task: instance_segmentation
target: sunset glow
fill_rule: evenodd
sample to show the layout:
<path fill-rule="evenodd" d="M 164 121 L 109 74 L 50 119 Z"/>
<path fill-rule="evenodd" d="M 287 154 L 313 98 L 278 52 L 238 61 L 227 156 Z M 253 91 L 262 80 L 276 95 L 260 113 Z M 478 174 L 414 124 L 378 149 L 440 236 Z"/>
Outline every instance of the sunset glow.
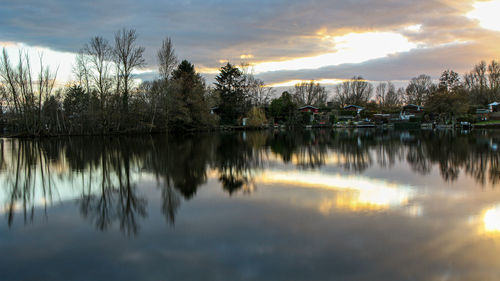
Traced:
<path fill-rule="evenodd" d="M 422 28 L 422 24 L 418 24 L 414 25 L 408 26 L 405 28 L 405 30 L 413 32 L 420 32 Z"/>
<path fill-rule="evenodd" d="M 55 51 L 49 48 L 34 46 L 30 46 L 22 43 L 4 42 L 0 42 L 0 48 L 5 48 L 9 57 L 15 62 L 18 58 L 19 52 L 21 51 L 27 54 L 30 59 L 30 65 L 33 71 L 40 69 L 40 60 L 39 56 L 43 55 L 43 63 L 45 66 L 49 66 L 51 71 L 54 72 L 57 70 L 57 80 L 60 85 L 63 85 L 65 81 L 68 81 L 72 79 L 72 65 L 75 60 L 76 54 L 68 52 Z"/>
<path fill-rule="evenodd" d="M 495 233 L 500 234 L 500 206 L 496 206 L 491 208 L 485 211 L 483 216 L 484 230 L 487 233 Z"/>
<path fill-rule="evenodd" d="M 327 198 L 319 204 L 318 210 L 323 213 L 327 213 L 333 208 L 350 210 L 350 211 L 373 210 L 382 210 L 405 205 L 413 197 L 413 192 L 410 186 L 401 185 L 384 181 L 355 176 L 329 175 L 311 172 L 302 172 L 294 171 L 288 172 L 268 171 L 255 181 L 268 184 L 283 184 L 305 188 L 317 188 L 337 191 L 334 198 Z"/>
<path fill-rule="evenodd" d="M 348 63 L 361 63 L 373 59 L 385 57 L 391 54 L 405 52 L 417 47 L 415 43 L 411 42 L 401 34 L 390 32 L 370 32 L 366 33 L 351 33 L 341 36 L 334 37 L 332 40 L 332 52 L 316 56 L 300 58 L 290 60 L 271 62 L 257 63 L 254 67 L 256 73 L 283 70 L 313 69 L 328 66 L 333 66 Z"/>
<path fill-rule="evenodd" d="M 500 0 L 347 1 L 343 0 L 180 1 L 2 0 L 0 7 L 0 238 L 0 280 L 205 280 L 376 280 L 500 280 L 500 159 L 500 119 L 494 103 L 500 101 Z"/>
<path fill-rule="evenodd" d="M 306 82 L 310 82 L 310 80 L 290 80 L 288 81 L 280 82 L 267 85 L 269 87 L 291 87 L 297 84 Z M 323 85 L 333 85 L 341 83 L 345 80 L 342 79 L 318 79 L 314 81 Z"/>
<path fill-rule="evenodd" d="M 493 0 L 495 1 L 481 2 L 476 2 L 474 5 L 474 10 L 467 15 L 469 18 L 478 20 L 481 27 L 492 30 L 496 31 L 500 31 L 500 19 L 499 15 L 500 7 L 500 0 Z"/>

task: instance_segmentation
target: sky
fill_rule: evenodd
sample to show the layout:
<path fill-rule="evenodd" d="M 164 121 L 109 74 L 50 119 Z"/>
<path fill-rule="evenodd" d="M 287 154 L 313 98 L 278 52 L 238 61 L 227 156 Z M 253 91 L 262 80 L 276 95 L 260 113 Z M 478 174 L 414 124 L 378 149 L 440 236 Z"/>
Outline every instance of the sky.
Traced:
<path fill-rule="evenodd" d="M 371 81 L 389 81 L 404 82 L 422 73 L 429 74 L 436 80 L 444 69 L 452 69 L 463 74 L 481 60 L 500 59 L 500 0 L 486 1 L 460 0 L 360 0 L 353 1 L 337 0 L 243 0 L 239 1 L 207 0 L 164 1 L 148 0 L 139 1 L 123 0 L 82 0 L 78 1 L 56 0 L 2 0 L 0 7 L 0 47 L 4 47 L 14 56 L 21 48 L 38 60 L 38 53 L 44 53 L 44 62 L 58 69 L 58 81 L 71 81 L 71 71 L 75 53 L 93 36 L 103 36 L 111 42 L 115 31 L 124 28 L 135 28 L 139 36 L 138 43 L 146 48 L 147 67 L 136 73 L 139 79 L 151 79 L 157 76 L 156 53 L 165 37 L 171 37 L 179 59 L 189 59 L 210 83 L 221 66 L 227 62 L 235 64 L 248 63 L 256 76 L 272 86 L 292 85 L 298 81 L 314 79 L 325 84 L 331 84 L 360 75 Z"/>

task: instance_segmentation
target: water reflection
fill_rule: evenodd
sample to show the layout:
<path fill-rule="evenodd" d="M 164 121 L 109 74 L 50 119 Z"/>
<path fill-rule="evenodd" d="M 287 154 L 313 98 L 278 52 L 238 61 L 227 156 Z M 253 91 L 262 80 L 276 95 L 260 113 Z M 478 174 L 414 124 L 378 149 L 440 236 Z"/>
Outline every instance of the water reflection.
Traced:
<path fill-rule="evenodd" d="M 393 207 L 405 206 L 413 196 L 413 192 L 412 187 L 400 184 L 358 176 L 327 175 L 313 172 L 284 172 L 268 171 L 260 177 L 257 182 L 268 184 L 294 186 L 301 188 L 316 188 L 334 191 L 331 197 L 327 197 L 319 204 L 318 209 L 322 214 L 327 214 L 336 209 L 345 209 L 351 211 L 373 211 L 384 210 Z"/>
<path fill-rule="evenodd" d="M 365 130 L 313 130 L 296 132 L 283 132 L 279 131 L 235 133 L 201 134 L 184 137 L 166 136 L 88 138 L 66 138 L 35 140 L 4 139 L 0 144 L 0 179 L 2 187 L 0 191 L 1 209 L 6 215 L 8 225 L 12 224 L 17 215 L 25 222 L 32 221 L 37 211 L 45 214 L 49 204 L 76 200 L 82 218 L 100 230 L 106 230 L 116 224 L 125 235 L 136 235 L 140 230 L 141 221 L 148 217 L 148 198 L 141 192 L 140 177 L 153 176 L 161 195 L 161 213 L 169 224 L 174 224 L 183 201 L 188 201 L 195 197 L 199 188 L 212 178 L 218 181 L 223 191 L 230 195 L 255 192 L 260 184 L 268 183 L 327 188 L 336 192 L 334 196 L 315 202 L 319 210 L 325 214 L 337 209 L 356 211 L 363 210 L 380 210 L 403 206 L 415 208 L 409 203 L 413 198 L 412 186 L 404 183 L 404 178 L 412 175 L 398 175 L 399 181 L 375 180 L 363 174 L 375 168 L 379 171 L 390 171 L 407 164 L 415 174 L 425 176 L 437 169 L 444 182 L 455 183 L 461 175 L 469 177 L 480 187 L 494 187 L 500 180 L 499 154 L 495 148 L 500 140 L 500 133 L 489 131 L 466 133 L 451 131 L 414 131 L 410 132 Z M 498 217 L 487 220 L 498 221 Z"/>
<path fill-rule="evenodd" d="M 498 204 L 497 206 L 490 208 L 485 211 L 483 216 L 484 230 L 487 233 L 491 233 L 500 234 L 500 207 Z"/>

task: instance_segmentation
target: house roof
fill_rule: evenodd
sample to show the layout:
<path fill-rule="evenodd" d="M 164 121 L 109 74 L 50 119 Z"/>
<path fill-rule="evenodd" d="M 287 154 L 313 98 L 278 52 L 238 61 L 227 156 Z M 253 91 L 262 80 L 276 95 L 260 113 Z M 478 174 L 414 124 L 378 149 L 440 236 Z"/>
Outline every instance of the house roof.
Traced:
<path fill-rule="evenodd" d="M 404 106 L 403 107 L 403 108 L 414 107 L 418 108 L 420 111 L 420 109 L 424 109 L 424 107 L 422 106 L 417 105 L 413 104 L 408 104 Z"/>
<path fill-rule="evenodd" d="M 304 106 L 303 106 L 297 109 L 299 109 L 299 110 L 307 108 L 317 109 L 319 108 L 310 105 L 306 105 Z"/>
<path fill-rule="evenodd" d="M 344 109 L 353 107 L 357 108 L 362 109 L 364 108 L 362 106 L 352 105 L 348 105 L 344 107 Z"/>

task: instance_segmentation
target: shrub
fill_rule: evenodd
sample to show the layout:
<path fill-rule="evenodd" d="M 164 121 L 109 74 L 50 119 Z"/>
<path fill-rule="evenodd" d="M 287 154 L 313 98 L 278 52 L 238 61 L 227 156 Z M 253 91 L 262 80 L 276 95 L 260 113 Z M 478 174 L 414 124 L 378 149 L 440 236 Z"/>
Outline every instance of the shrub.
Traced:
<path fill-rule="evenodd" d="M 357 116 L 357 112 L 356 111 L 344 110 L 340 110 L 339 113 L 340 116 L 353 116 L 353 117 Z"/>
<path fill-rule="evenodd" d="M 301 112 L 301 119 L 303 124 L 306 125 L 310 125 L 311 123 L 312 115 L 314 115 L 310 112 Z"/>
<path fill-rule="evenodd" d="M 360 116 L 363 118 L 373 118 L 373 115 L 377 112 L 368 110 L 364 110 L 360 112 Z"/>
<path fill-rule="evenodd" d="M 422 117 L 410 117 L 409 122 L 416 123 L 421 123 L 422 121 Z"/>
<path fill-rule="evenodd" d="M 264 110 L 261 109 L 256 107 L 254 107 L 249 111 L 248 116 L 248 125 L 254 127 L 256 127 L 261 126 L 267 122 L 265 115 Z"/>

